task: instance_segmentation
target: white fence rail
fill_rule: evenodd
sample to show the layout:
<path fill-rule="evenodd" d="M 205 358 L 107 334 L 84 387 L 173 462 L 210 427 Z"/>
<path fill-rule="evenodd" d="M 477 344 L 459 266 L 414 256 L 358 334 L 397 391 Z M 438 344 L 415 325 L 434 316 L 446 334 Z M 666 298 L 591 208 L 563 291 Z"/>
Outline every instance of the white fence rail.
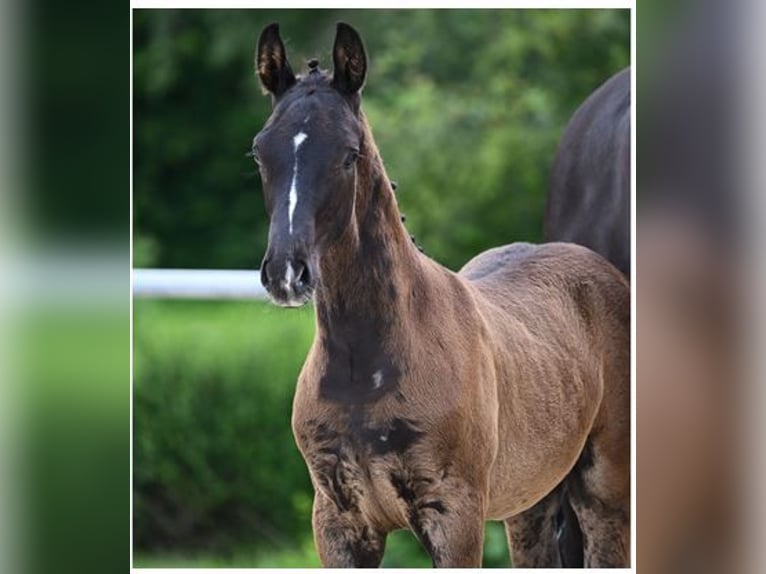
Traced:
<path fill-rule="evenodd" d="M 267 295 L 260 281 L 260 272 L 256 270 L 201 270 L 179 269 L 133 269 L 133 296 L 138 298 L 205 299 L 265 299 Z"/>

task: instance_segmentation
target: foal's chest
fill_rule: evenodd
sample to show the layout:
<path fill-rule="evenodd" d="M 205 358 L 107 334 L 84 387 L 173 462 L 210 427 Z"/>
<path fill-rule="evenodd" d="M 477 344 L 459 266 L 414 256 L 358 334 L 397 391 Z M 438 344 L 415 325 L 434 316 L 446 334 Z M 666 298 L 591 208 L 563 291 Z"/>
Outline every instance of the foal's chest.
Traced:
<path fill-rule="evenodd" d="M 331 499 L 340 511 L 358 512 L 382 527 L 406 527 L 414 501 L 437 489 L 444 464 L 432 442 L 436 411 L 430 412 L 428 424 L 420 415 L 423 406 L 408 392 L 412 358 L 393 356 L 379 339 L 380 325 L 359 317 L 355 322 L 367 325 L 365 329 L 343 328 L 344 322 L 334 322 L 335 331 L 318 336 L 300 378 L 294 402 L 293 429 L 299 447 L 310 470 L 315 487 Z"/>
<path fill-rule="evenodd" d="M 302 417 L 299 411 L 294 418 L 294 430 L 299 447 L 309 467 L 315 486 L 331 499 L 340 511 L 360 512 L 375 522 L 394 527 L 406 527 L 408 496 L 402 486 L 427 479 L 423 468 L 415 468 L 413 450 L 422 453 L 425 449 L 426 435 L 416 421 L 407 418 L 393 417 L 377 422 L 372 422 L 361 414 L 333 408 L 317 416 Z"/>

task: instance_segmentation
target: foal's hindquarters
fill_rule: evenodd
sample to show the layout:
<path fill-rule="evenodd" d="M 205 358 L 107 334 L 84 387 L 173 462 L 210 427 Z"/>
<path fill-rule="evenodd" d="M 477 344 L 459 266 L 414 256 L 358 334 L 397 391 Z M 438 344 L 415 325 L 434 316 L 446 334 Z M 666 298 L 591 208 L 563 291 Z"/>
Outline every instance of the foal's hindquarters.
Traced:
<path fill-rule="evenodd" d="M 412 530 L 437 566 L 481 566 L 484 521 L 505 520 L 515 566 L 557 566 L 559 561 L 554 521 L 563 491 L 569 497 L 583 531 L 586 566 L 626 566 L 628 558 L 630 481 L 629 289 L 622 276 L 603 259 L 584 248 L 562 244 L 535 246 L 519 244 L 492 250 L 474 259 L 457 276 L 423 257 L 423 274 L 398 294 L 385 322 L 361 320 L 353 309 L 334 310 L 331 330 L 322 327 L 325 308 L 317 291 L 318 331 L 297 388 L 292 421 L 297 443 L 309 467 L 315 490 L 313 525 L 317 547 L 324 566 L 377 566 L 381 561 L 387 532 L 401 528 Z M 375 325 L 375 333 L 355 331 L 353 327 Z"/>
<path fill-rule="evenodd" d="M 469 263 L 462 271 L 482 293 L 478 298 L 496 344 L 497 379 L 499 402 L 498 431 L 500 444 L 491 472 L 489 519 L 504 519 L 515 567 L 561 566 L 556 518 L 563 503 L 571 503 L 582 531 L 585 567 L 623 567 L 629 564 L 630 492 L 630 292 L 624 277 L 601 257 L 584 248 L 568 244 L 527 245 L 517 244 L 486 252 Z"/>

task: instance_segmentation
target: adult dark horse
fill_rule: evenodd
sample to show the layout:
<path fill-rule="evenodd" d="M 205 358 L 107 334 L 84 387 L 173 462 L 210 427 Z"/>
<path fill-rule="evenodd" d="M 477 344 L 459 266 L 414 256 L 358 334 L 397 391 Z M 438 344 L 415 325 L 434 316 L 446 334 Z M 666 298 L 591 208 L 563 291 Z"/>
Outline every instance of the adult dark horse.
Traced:
<path fill-rule="evenodd" d="M 630 69 L 625 69 L 611 78 L 589 96 L 572 117 L 561 139 L 551 174 L 544 226 L 545 241 L 565 241 L 577 243 L 588 247 L 606 258 L 626 275 L 630 276 L 630 252 L 631 124 L 630 114 L 631 90 Z"/>
<path fill-rule="evenodd" d="M 273 97 L 273 113 L 253 142 L 253 153 L 260 166 L 270 224 L 268 249 L 262 265 L 262 281 L 276 304 L 293 307 L 315 299 L 316 336 L 296 386 L 292 424 L 298 446 L 307 463 L 315 490 L 313 525 L 316 545 L 324 566 L 379 566 L 388 532 L 409 527 L 438 566 L 481 566 L 484 521 L 504 519 L 516 566 L 556 566 L 559 562 L 554 522 L 565 483 L 586 536 L 585 559 L 590 566 L 624 566 L 628 563 L 630 478 L 629 289 L 622 275 L 601 257 L 582 247 L 565 244 L 504 246 L 479 255 L 457 275 L 418 252 L 401 222 L 393 191 L 360 104 L 368 62 L 360 37 L 350 26 L 339 23 L 333 51 L 334 73 L 313 69 L 300 78 L 293 74 L 275 23 L 260 34 L 256 63 L 262 85 Z"/>

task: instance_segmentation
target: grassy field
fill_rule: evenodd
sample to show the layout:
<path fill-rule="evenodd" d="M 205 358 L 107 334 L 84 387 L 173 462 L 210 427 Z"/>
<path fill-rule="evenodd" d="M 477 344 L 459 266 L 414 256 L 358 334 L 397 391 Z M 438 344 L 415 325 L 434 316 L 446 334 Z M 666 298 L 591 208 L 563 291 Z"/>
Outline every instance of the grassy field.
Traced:
<path fill-rule="evenodd" d="M 203 554 L 161 553 L 149 554 L 137 553 L 134 558 L 134 567 L 169 568 L 316 568 L 322 567 L 311 538 L 308 537 L 291 549 L 272 552 L 246 551 L 240 550 L 232 554 Z M 389 535 L 382 567 L 393 568 L 432 568 L 431 561 L 409 532 L 397 531 Z M 499 523 L 488 523 L 485 535 L 483 567 L 510 568 L 504 530 Z"/>
<path fill-rule="evenodd" d="M 134 306 L 134 521 L 135 565 L 149 567 L 301 567 L 320 566 L 313 547 L 310 521 L 312 490 L 305 465 L 295 446 L 290 427 L 291 406 L 295 383 L 314 333 L 313 309 L 283 310 L 258 302 L 137 301 Z M 410 533 L 402 531 L 390 535 L 383 565 L 391 567 L 428 567 L 431 563 Z M 489 524 L 485 544 L 485 566 L 508 566 L 505 535 L 498 524 Z"/>

